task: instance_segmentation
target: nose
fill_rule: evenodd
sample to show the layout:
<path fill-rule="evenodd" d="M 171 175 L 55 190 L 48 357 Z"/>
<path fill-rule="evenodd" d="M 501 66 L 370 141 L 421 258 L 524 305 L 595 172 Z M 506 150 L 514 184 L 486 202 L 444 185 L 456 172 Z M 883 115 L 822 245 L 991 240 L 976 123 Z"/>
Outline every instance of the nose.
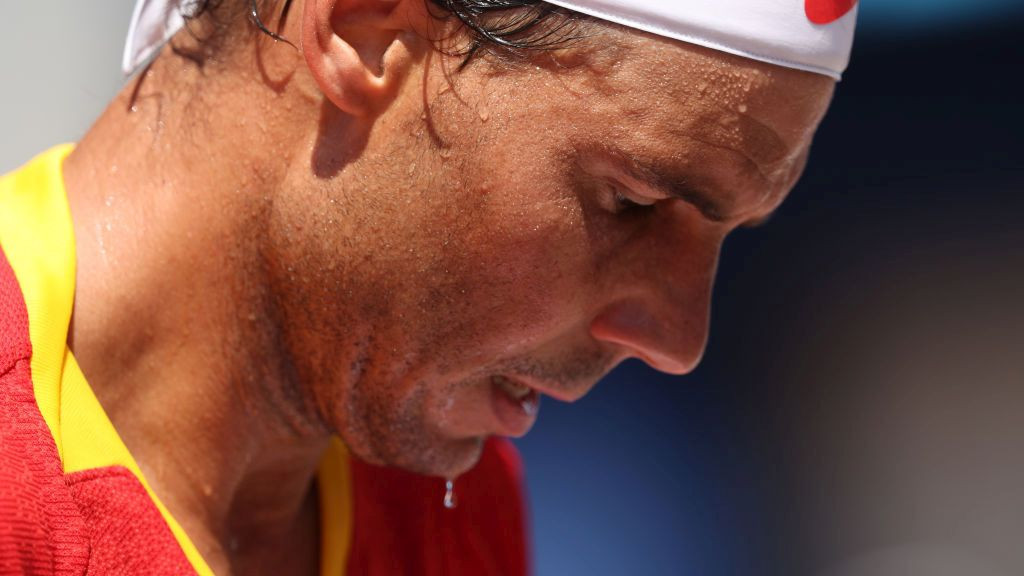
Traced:
<path fill-rule="evenodd" d="M 599 341 L 614 345 L 620 349 L 623 357 L 637 357 L 659 371 L 679 375 L 691 372 L 699 363 L 705 349 L 708 337 L 709 299 L 705 294 L 693 300 L 655 303 L 638 298 L 619 301 L 608 306 L 591 321 L 590 330 L 592 337 Z"/>
<path fill-rule="evenodd" d="M 612 345 L 620 351 L 620 358 L 637 357 L 659 371 L 674 374 L 686 374 L 698 366 L 706 347 L 709 327 L 711 291 L 717 266 L 720 241 L 707 238 L 697 242 L 692 236 L 682 245 L 676 244 L 674 249 L 665 245 L 664 236 L 658 250 L 650 245 L 636 254 L 630 269 L 624 273 L 616 291 L 606 296 L 607 302 L 592 319 L 589 328 L 593 339 Z"/>

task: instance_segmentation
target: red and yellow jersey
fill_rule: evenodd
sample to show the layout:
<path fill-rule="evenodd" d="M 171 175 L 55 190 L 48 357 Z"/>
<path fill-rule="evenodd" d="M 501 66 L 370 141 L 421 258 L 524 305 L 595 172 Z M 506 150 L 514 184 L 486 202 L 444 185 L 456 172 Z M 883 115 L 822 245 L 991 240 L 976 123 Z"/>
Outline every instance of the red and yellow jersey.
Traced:
<path fill-rule="evenodd" d="M 213 574 L 195 546 L 151 488 L 92 391 L 66 343 L 74 298 L 75 262 L 73 227 L 60 167 L 72 146 L 61 146 L 39 156 L 23 168 L 0 179 L 0 574 Z M 368 465 L 350 457 L 341 441 L 334 440 L 324 456 L 317 478 L 320 511 L 321 573 L 326 576 L 459 575 L 520 575 L 528 572 L 521 464 L 513 446 L 508 441 L 491 439 L 478 465 L 459 480 L 459 506 L 451 511 L 442 507 L 443 480 Z"/>

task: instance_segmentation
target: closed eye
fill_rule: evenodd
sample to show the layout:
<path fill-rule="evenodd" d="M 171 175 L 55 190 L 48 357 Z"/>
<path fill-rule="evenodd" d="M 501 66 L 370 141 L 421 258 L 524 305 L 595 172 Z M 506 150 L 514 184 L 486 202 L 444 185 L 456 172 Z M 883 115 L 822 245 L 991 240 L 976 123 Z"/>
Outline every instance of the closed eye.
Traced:
<path fill-rule="evenodd" d="M 614 211 L 617 214 L 629 211 L 634 211 L 641 210 L 653 207 L 656 202 L 656 200 L 650 198 L 633 195 L 624 192 L 622 187 L 612 184 L 612 200 L 615 208 Z"/>

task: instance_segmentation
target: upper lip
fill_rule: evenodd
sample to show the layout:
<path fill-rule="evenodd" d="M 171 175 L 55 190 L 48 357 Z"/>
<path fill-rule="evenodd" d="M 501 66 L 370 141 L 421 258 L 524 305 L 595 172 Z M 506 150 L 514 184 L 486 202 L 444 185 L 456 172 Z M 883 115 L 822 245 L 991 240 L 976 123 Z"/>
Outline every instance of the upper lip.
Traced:
<path fill-rule="evenodd" d="M 590 389 L 592 385 L 574 385 L 570 387 L 560 387 L 551 386 L 539 381 L 518 374 L 514 375 L 503 374 L 503 376 L 528 387 L 540 393 L 564 402 L 574 402 L 584 396 Z"/>

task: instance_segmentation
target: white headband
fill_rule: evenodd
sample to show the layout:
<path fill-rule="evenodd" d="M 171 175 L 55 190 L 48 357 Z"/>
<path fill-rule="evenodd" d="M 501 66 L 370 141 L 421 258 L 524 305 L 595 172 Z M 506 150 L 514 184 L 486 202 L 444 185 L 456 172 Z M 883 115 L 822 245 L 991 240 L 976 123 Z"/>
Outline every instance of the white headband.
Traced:
<path fill-rule="evenodd" d="M 137 0 L 130 24 L 122 61 L 122 70 L 126 76 L 133 73 L 156 53 L 162 45 L 184 26 L 184 19 L 181 12 L 181 5 L 184 0 Z"/>
<path fill-rule="evenodd" d="M 643 31 L 786 67 L 800 69 L 827 75 L 838 80 L 848 62 L 855 28 L 856 0 L 547 0 L 549 3 Z M 131 74 L 184 25 L 180 7 L 188 0 L 138 0 L 129 30 L 122 65 L 125 74 Z"/>
<path fill-rule="evenodd" d="M 827 75 L 838 80 L 848 63 L 854 33 L 856 14 L 856 0 L 547 0 L 549 3 L 654 34 L 790 68 L 795 68 Z"/>

